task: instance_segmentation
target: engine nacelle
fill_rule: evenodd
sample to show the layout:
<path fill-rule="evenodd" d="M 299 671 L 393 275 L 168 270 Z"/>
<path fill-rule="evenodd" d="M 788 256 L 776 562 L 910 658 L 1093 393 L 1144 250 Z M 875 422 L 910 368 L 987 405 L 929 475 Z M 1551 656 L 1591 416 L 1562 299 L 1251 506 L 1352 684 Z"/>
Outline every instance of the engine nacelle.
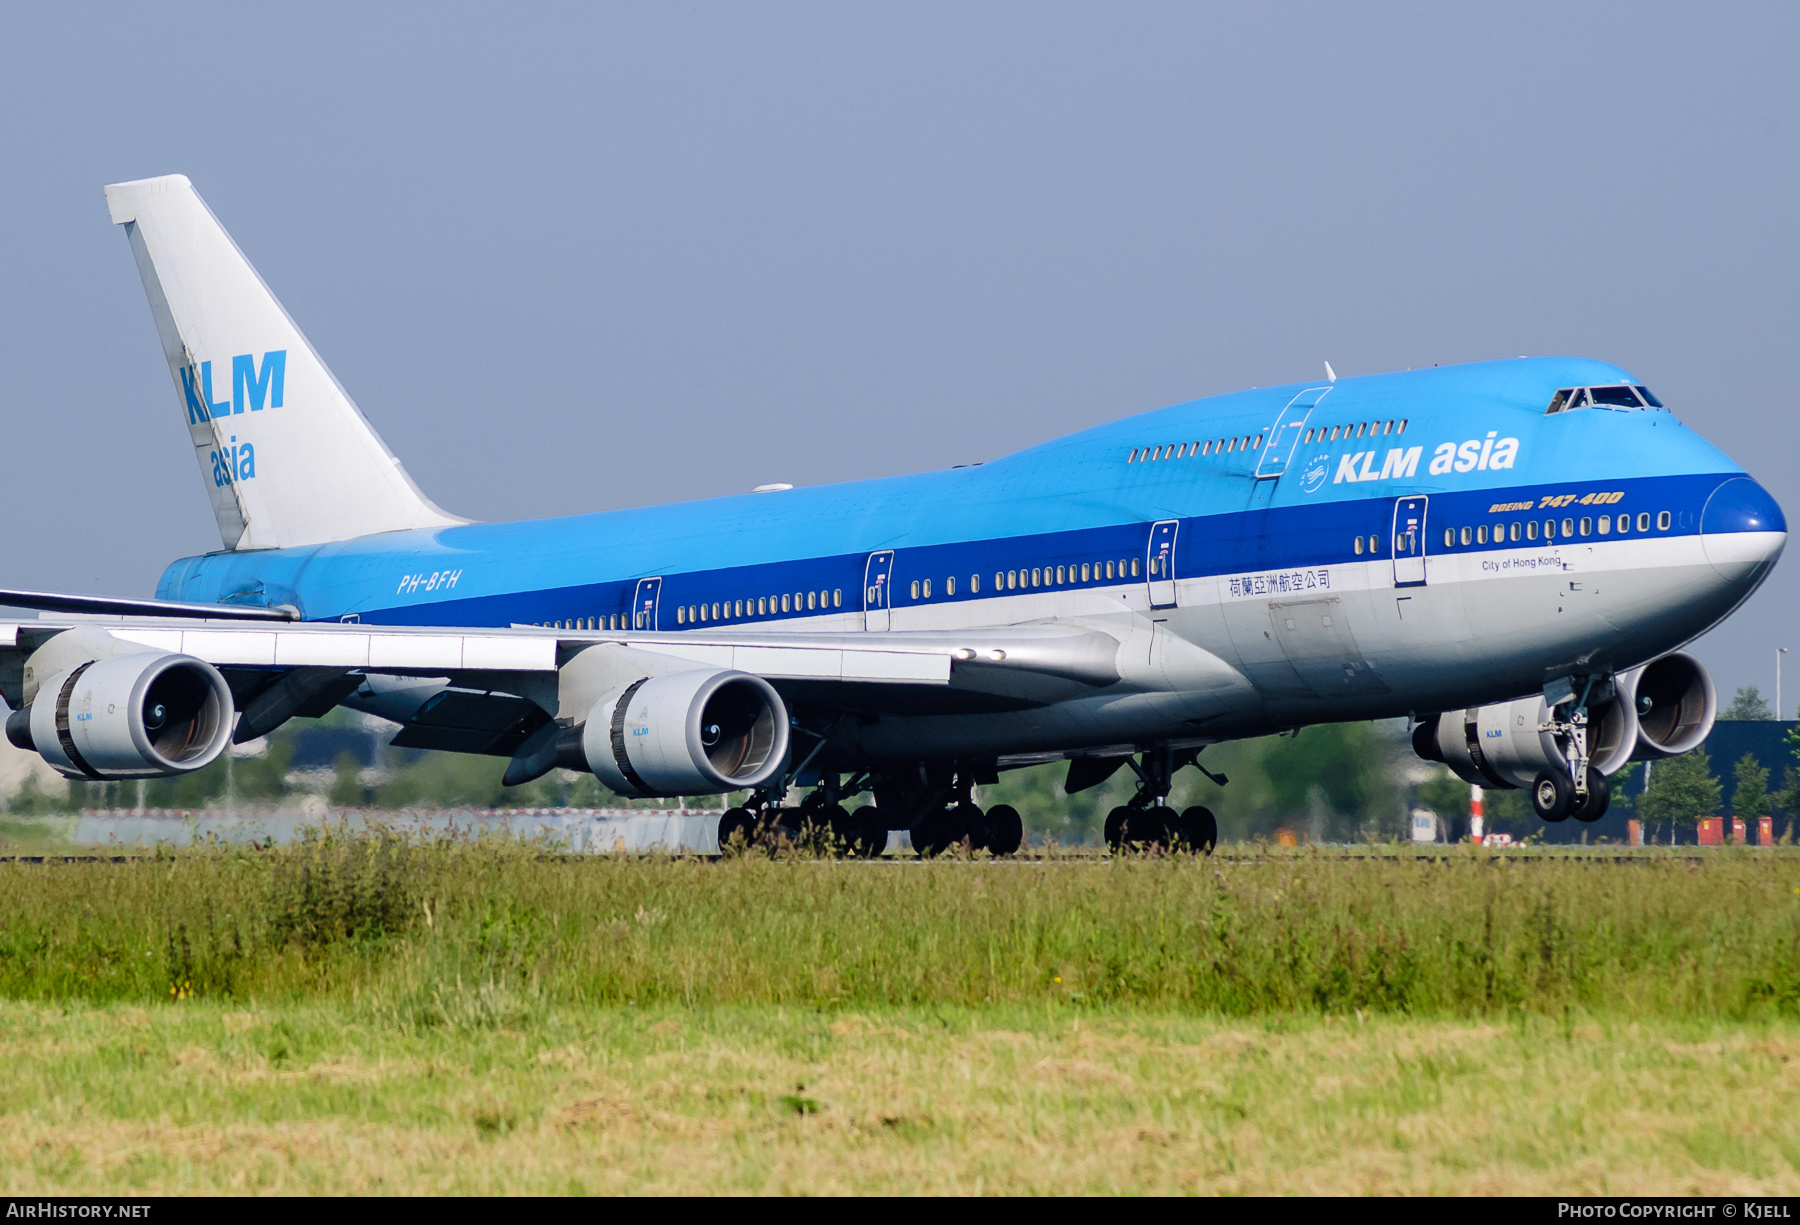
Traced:
<path fill-rule="evenodd" d="M 1541 694 L 1513 701 L 1448 712 L 1429 718 L 1414 731 L 1414 747 L 1421 757 L 1446 764 L 1463 780 L 1482 787 L 1503 788 L 1528 788 L 1541 770 L 1564 766 L 1566 760 L 1552 733 L 1538 730 L 1550 717 L 1549 708 Z M 1629 701 L 1617 697 L 1589 709 L 1589 753 L 1591 764 L 1603 774 L 1611 775 L 1629 761 L 1638 741 L 1638 724 Z"/>
<path fill-rule="evenodd" d="M 1716 691 L 1707 670 L 1693 657 L 1678 651 L 1617 676 L 1614 697 L 1589 709 L 1589 753 L 1591 764 L 1603 774 L 1612 775 L 1630 761 L 1677 755 L 1701 745 L 1712 729 L 1717 711 Z M 1448 765 L 1460 778 L 1475 785 L 1494 787 L 1529 787 L 1539 771 L 1567 761 L 1552 733 L 1538 730 L 1549 717 L 1549 708 L 1541 695 L 1428 717 L 1414 730 L 1413 743 L 1418 756 Z"/>
<path fill-rule="evenodd" d="M 71 778 L 120 779 L 169 777 L 197 770 L 213 762 L 229 743 L 236 713 L 230 689 L 217 669 L 202 660 L 181 654 L 139 652 L 84 662 L 41 683 L 30 706 L 8 717 L 6 735 L 17 746 L 34 750 L 53 766 Z"/>
<path fill-rule="evenodd" d="M 1712 731 L 1717 715 L 1717 692 L 1709 673 L 1698 660 L 1684 652 L 1676 652 L 1619 676 L 1621 693 L 1636 712 L 1639 731 L 1633 760 L 1645 760 L 1678 755 L 1698 747 Z"/>
<path fill-rule="evenodd" d="M 588 766 L 603 783 L 620 795 L 641 797 L 715 794 L 759 786 L 776 776 L 785 764 L 789 742 L 789 715 L 781 698 L 765 679 L 734 670 L 695 669 L 644 678 L 606 693 L 592 708 L 582 731 L 581 749 Z"/>

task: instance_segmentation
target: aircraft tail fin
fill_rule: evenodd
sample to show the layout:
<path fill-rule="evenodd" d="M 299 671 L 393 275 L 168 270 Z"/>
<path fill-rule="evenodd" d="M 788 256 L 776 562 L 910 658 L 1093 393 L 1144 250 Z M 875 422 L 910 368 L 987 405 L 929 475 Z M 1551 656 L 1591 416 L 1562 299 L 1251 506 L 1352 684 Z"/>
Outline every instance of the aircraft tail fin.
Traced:
<path fill-rule="evenodd" d="M 259 549 L 330 542 L 383 531 L 453 525 L 465 521 L 446 514 L 422 494 L 183 174 L 109 185 L 104 189 L 113 222 L 126 228 L 226 549 Z"/>

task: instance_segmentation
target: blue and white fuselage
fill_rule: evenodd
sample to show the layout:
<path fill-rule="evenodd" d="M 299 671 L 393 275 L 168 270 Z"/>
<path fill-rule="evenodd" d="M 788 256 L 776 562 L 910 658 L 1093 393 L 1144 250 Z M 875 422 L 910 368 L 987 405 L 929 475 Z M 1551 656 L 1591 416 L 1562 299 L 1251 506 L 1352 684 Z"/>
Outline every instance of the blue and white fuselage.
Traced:
<path fill-rule="evenodd" d="M 876 753 L 1024 754 L 1174 736 L 1222 739 L 1306 723 L 1418 713 L 1518 697 L 1573 669 L 1629 668 L 1677 647 L 1720 621 L 1758 585 L 1784 546 L 1785 520 L 1772 498 L 1719 450 L 1660 408 L 1590 407 L 1545 414 L 1559 388 L 1637 385 L 1632 374 L 1598 361 L 1539 357 L 1302 384 L 1211 397 L 1110 423 L 976 467 L 541 521 L 397 531 L 316 546 L 188 558 L 168 568 L 157 594 L 172 601 L 294 604 L 310 619 L 405 625 L 536 625 L 578 630 L 696 634 L 751 630 L 809 633 L 960 631 L 1051 622 L 1089 623 L 1138 644 L 1165 685 L 1076 698 L 1077 709 L 887 715 L 860 737 Z M 1309 626 L 1287 614 L 1291 605 L 1330 623 Z"/>

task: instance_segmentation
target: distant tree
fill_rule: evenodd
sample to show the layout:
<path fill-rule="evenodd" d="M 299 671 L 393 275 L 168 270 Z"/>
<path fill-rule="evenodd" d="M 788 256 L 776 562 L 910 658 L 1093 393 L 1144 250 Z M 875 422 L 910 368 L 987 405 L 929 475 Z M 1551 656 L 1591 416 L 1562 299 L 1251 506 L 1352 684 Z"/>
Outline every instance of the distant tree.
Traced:
<path fill-rule="evenodd" d="M 1769 772 L 1758 763 L 1754 755 L 1747 753 L 1734 766 L 1735 782 L 1732 805 L 1733 815 L 1750 825 L 1758 818 L 1769 813 L 1770 797 L 1767 786 Z"/>
<path fill-rule="evenodd" d="M 1322 837 L 1332 841 L 1349 841 L 1368 834 L 1389 837 L 1400 837 L 1403 814 L 1399 789 L 1392 767 L 1392 749 L 1372 723 L 1358 722 L 1307 727 L 1294 735 L 1270 738 L 1262 762 L 1275 811 L 1291 817 L 1313 812 L 1316 803 L 1323 819 Z"/>
<path fill-rule="evenodd" d="M 1656 762 L 1647 788 L 1638 803 L 1638 810 L 1642 817 L 1657 827 L 1666 822 L 1674 829 L 1693 829 L 1697 817 L 1717 814 L 1722 794 L 1721 784 L 1712 776 L 1709 758 L 1703 747 L 1689 753 Z"/>
<path fill-rule="evenodd" d="M 1435 813 L 1445 825 L 1453 821 L 1464 821 L 1470 816 L 1471 786 L 1454 775 L 1447 768 L 1439 767 L 1433 776 L 1417 786 L 1415 793 L 1417 805 Z"/>
<path fill-rule="evenodd" d="M 70 811 L 73 809 L 66 789 L 60 793 L 43 791 L 35 775 L 27 774 L 18 791 L 8 798 L 5 807 L 6 811 L 20 815 L 40 815 Z"/>
<path fill-rule="evenodd" d="M 237 759 L 234 766 L 234 792 L 240 800 L 276 800 L 287 794 L 286 774 L 295 750 L 293 732 L 285 728 L 270 738 L 263 753 Z"/>
<path fill-rule="evenodd" d="M 1629 816 L 1634 814 L 1635 801 L 1629 793 L 1630 789 L 1629 784 L 1636 776 L 1640 763 L 1630 762 L 1608 778 L 1610 797 L 1609 810 Z"/>
<path fill-rule="evenodd" d="M 1773 720 L 1778 715 L 1763 698 L 1755 685 L 1738 687 L 1729 706 L 1718 714 L 1719 720 L 1740 721 Z"/>
<path fill-rule="evenodd" d="M 1796 817 L 1800 815 L 1800 770 L 1790 764 L 1785 770 L 1783 787 L 1771 795 L 1772 805 L 1787 818 L 1787 833 L 1791 842 L 1795 831 L 1794 827 Z"/>
<path fill-rule="evenodd" d="M 355 754 L 347 750 L 338 754 L 334 766 L 336 776 L 328 794 L 330 804 L 346 807 L 362 807 L 365 802 L 365 793 L 360 777 L 360 764 Z"/>

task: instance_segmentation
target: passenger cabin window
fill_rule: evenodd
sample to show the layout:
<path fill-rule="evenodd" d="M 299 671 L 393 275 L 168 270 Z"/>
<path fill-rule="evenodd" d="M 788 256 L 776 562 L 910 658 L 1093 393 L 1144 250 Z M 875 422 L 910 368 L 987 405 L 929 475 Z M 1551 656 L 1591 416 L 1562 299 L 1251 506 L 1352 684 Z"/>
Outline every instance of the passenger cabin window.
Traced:
<path fill-rule="evenodd" d="M 1671 523 L 1671 513 L 1667 511 L 1658 512 L 1657 519 L 1657 526 L 1658 530 L 1669 530 Z"/>

